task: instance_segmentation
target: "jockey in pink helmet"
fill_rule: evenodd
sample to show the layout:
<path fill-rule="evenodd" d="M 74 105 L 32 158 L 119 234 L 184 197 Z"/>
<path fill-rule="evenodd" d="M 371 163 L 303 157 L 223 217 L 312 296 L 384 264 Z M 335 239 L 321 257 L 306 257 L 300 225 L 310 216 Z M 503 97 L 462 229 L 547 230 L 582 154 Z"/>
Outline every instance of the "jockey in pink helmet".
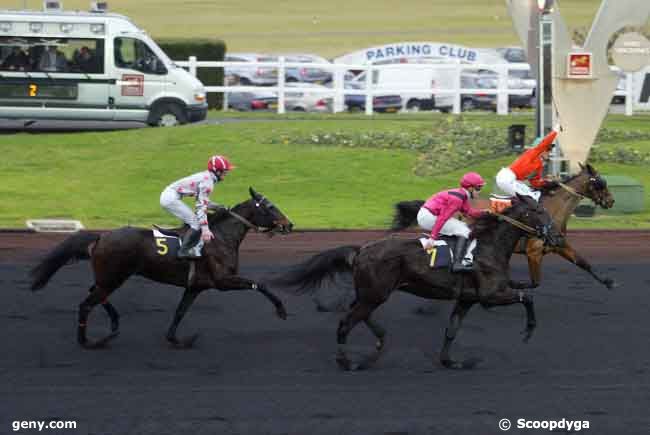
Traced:
<path fill-rule="evenodd" d="M 208 159 L 207 170 L 199 172 L 176 181 L 167 186 L 163 191 L 160 198 L 160 203 L 163 208 L 189 225 L 190 229 L 184 233 L 178 254 L 180 258 L 199 258 L 201 253 L 193 249 L 200 240 L 206 242 L 211 240 L 215 237 L 208 227 L 208 221 L 206 212 L 208 208 L 219 208 L 220 206 L 210 201 L 209 196 L 212 192 L 214 185 L 223 180 L 227 173 L 235 167 L 225 156 L 215 155 Z M 196 198 L 194 213 L 181 199 L 188 196 Z"/>
<path fill-rule="evenodd" d="M 460 188 L 443 191 L 431 196 L 420 209 L 417 218 L 420 227 L 432 232 L 426 247 L 434 246 L 433 241 L 438 238 L 440 234 L 450 236 L 457 236 L 457 242 L 454 252 L 454 262 L 452 266 L 452 272 L 458 272 L 472 270 L 473 258 L 473 251 L 476 245 L 476 240 L 472 241 L 464 256 L 463 254 L 470 234 L 470 230 L 467 224 L 453 217 L 458 212 L 471 217 L 478 217 L 484 213 L 483 211 L 472 207 L 469 200 L 475 197 L 485 184 L 483 178 L 476 171 L 464 174 L 460 181 Z"/>

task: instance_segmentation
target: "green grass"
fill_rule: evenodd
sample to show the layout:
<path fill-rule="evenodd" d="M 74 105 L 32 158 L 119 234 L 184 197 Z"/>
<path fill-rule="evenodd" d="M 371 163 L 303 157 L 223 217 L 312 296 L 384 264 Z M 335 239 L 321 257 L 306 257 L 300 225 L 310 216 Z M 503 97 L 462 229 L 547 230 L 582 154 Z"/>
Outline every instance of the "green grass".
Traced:
<path fill-rule="evenodd" d="M 179 0 L 174 2 L 157 0 L 112 0 L 108 2 L 111 11 L 125 14 L 154 37 L 216 37 L 225 40 L 229 51 L 247 51 L 277 53 L 284 52 L 310 52 L 332 57 L 371 46 L 404 41 L 435 41 L 462 44 L 474 47 L 492 47 L 520 44 L 516 36 L 504 0 L 411 0 L 404 2 L 389 0 L 332 0 L 328 1 L 300 0 L 271 1 L 267 0 L 219 0 Z M 562 0 L 560 5 L 569 28 L 589 26 L 601 0 Z M 88 10 L 89 0 L 64 0 L 65 9 Z M 1 0 L 0 8 L 17 8 L 23 6 L 20 0 Z M 28 7 L 41 9 L 41 0 L 27 0 Z"/>
<path fill-rule="evenodd" d="M 399 200 L 424 198 L 438 190 L 456 185 L 459 177 L 467 168 L 430 178 L 418 177 L 412 172 L 417 153 L 406 150 L 386 150 L 277 144 L 268 143 L 271 137 L 280 133 L 326 131 L 427 130 L 431 121 L 432 114 L 404 115 L 379 115 L 368 118 L 356 115 L 263 115 L 276 120 L 265 121 L 260 115 L 253 115 L 250 122 L 234 122 L 211 126 L 190 126 L 167 129 L 148 128 L 116 132 L 93 132 L 73 134 L 21 134 L 0 136 L 0 150 L 4 156 L 0 163 L 2 208 L 0 212 L 0 227 L 24 227 L 25 220 L 31 218 L 78 218 L 89 228 L 110 228 L 128 224 L 148 226 L 153 223 L 176 224 L 175 220 L 159 207 L 159 194 L 167 184 L 180 177 L 202 169 L 209 155 L 218 152 L 229 156 L 239 167 L 214 191 L 213 200 L 231 205 L 246 199 L 249 185 L 266 194 L 302 228 L 378 228 L 387 226 L 392 210 L 391 205 Z M 627 216 L 611 216 L 574 220 L 571 227 L 650 228 L 650 211 Z M 625 165 L 601 164 L 597 167 L 605 174 L 626 174 L 642 181 L 645 187 L 646 204 L 650 204 L 650 175 L 645 167 Z M 532 124 L 532 115 L 501 117 L 490 115 L 469 116 L 472 122 L 505 128 L 514 122 Z M 605 126 L 650 130 L 647 117 L 626 118 L 615 116 L 608 119 Z M 509 158 L 484 162 L 471 168 L 482 173 L 491 181 L 499 168 L 508 163 Z M 637 143 L 636 148 L 650 151 L 650 143 Z"/>

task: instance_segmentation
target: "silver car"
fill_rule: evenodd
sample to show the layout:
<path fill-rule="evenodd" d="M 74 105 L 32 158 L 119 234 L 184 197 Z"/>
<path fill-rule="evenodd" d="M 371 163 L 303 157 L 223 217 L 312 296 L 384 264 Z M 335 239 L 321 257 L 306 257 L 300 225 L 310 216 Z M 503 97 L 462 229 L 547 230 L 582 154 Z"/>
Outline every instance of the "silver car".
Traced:
<path fill-rule="evenodd" d="M 233 85 L 274 86 L 277 82 L 277 67 L 266 67 L 259 65 L 253 66 L 229 66 L 224 69 L 224 74 L 227 85 Z M 277 62 L 278 58 L 274 56 L 252 53 L 234 53 L 225 55 L 224 60 L 230 62 Z"/>
<path fill-rule="evenodd" d="M 309 93 L 311 92 L 296 91 L 290 89 L 293 88 L 308 88 L 318 90 L 326 90 L 331 89 L 321 85 L 310 83 L 291 82 L 286 84 L 287 92 L 285 92 L 285 106 L 286 110 L 291 111 L 318 112 L 331 112 L 333 105 L 332 95 L 327 93 L 319 92 Z"/>
<path fill-rule="evenodd" d="M 323 84 L 332 81 L 332 70 L 321 68 L 315 68 L 306 66 L 304 67 L 290 67 L 286 68 L 285 78 L 286 82 L 302 82 Z M 309 63 L 329 64 L 330 62 L 326 59 L 319 56 L 308 54 L 287 54 L 285 57 L 285 62 L 300 63 L 310 64 Z"/>

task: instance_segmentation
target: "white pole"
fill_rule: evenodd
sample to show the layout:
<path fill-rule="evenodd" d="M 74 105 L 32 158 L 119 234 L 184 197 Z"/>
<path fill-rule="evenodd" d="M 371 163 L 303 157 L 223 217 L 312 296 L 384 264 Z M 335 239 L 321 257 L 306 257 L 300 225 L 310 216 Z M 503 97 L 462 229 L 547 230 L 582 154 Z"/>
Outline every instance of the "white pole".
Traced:
<path fill-rule="evenodd" d="M 626 93 L 625 98 L 625 115 L 629 116 L 633 116 L 634 97 L 633 80 L 633 73 L 626 73 L 625 86 Z"/>
<path fill-rule="evenodd" d="M 374 98 L 372 83 L 372 79 L 373 69 L 371 63 L 367 63 L 366 66 L 365 89 L 366 93 L 365 98 L 365 115 L 373 115 L 373 96 Z"/>
<path fill-rule="evenodd" d="M 509 106 L 508 81 L 508 74 L 509 72 L 507 64 L 499 65 L 497 67 L 498 76 L 497 111 L 498 115 L 507 115 Z"/>
<path fill-rule="evenodd" d="M 459 60 L 456 64 L 454 69 L 453 82 L 454 97 L 452 113 L 455 114 L 461 114 L 461 88 L 462 84 L 461 80 L 462 68 Z"/>
<path fill-rule="evenodd" d="M 344 111 L 344 72 L 345 71 L 344 66 L 338 65 L 334 71 L 334 87 L 335 91 L 334 98 L 333 112 L 336 113 Z"/>
<path fill-rule="evenodd" d="M 278 114 L 285 114 L 285 57 L 280 55 L 279 59 L 278 80 Z"/>

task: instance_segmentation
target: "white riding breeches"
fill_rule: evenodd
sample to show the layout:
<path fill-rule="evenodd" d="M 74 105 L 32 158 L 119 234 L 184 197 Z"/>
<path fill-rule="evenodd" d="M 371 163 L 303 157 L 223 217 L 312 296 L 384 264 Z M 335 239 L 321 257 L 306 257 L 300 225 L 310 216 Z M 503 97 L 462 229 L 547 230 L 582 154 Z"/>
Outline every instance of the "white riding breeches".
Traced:
<path fill-rule="evenodd" d="M 180 194 L 171 189 L 165 189 L 161 194 L 160 199 L 160 203 L 163 208 L 173 215 L 177 217 L 194 229 L 199 231 L 200 227 L 197 217 L 190 207 L 183 202 Z"/>
<path fill-rule="evenodd" d="M 463 237 L 468 239 L 471 232 L 467 224 L 455 218 L 451 218 L 442 226 L 440 233 L 449 236 L 456 236 Z M 422 207 L 418 213 L 417 220 L 420 227 L 430 232 L 438 218 L 427 209 Z M 473 251 L 476 246 L 476 240 L 472 240 L 467 249 L 465 255 L 464 260 L 470 264 L 473 260 Z"/>
<path fill-rule="evenodd" d="M 535 201 L 539 202 L 541 192 L 532 189 L 526 184 L 516 179 L 515 173 L 509 168 L 503 168 L 497 173 L 496 180 L 497 185 L 507 196 L 516 196 L 516 194 L 532 197 Z"/>
<path fill-rule="evenodd" d="M 454 218 L 449 218 L 440 231 L 441 234 L 449 236 L 459 236 L 469 238 L 470 230 L 466 223 Z M 427 208 L 421 207 L 417 217 L 418 225 L 422 228 L 430 232 L 435 224 L 438 216 L 433 215 Z"/>

